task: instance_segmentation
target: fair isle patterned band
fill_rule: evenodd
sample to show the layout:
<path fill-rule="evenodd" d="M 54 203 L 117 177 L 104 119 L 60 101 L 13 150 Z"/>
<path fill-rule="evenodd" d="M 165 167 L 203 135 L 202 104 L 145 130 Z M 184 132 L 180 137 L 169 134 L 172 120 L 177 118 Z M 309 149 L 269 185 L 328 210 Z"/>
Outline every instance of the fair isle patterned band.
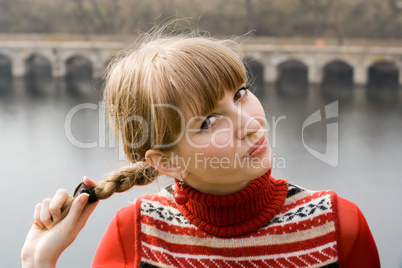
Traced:
<path fill-rule="evenodd" d="M 338 267 L 338 226 L 336 212 L 336 193 L 329 191 L 310 191 L 294 185 L 290 185 L 285 203 L 280 212 L 266 225 L 253 233 L 233 238 L 222 238 L 208 234 L 196 227 L 183 216 L 173 199 L 173 188 L 169 186 L 158 194 L 149 195 L 137 200 L 139 211 L 137 212 L 139 225 L 137 237 L 141 238 L 137 245 L 137 260 L 141 267 L 271 267 L 275 268 L 292 267 Z"/>

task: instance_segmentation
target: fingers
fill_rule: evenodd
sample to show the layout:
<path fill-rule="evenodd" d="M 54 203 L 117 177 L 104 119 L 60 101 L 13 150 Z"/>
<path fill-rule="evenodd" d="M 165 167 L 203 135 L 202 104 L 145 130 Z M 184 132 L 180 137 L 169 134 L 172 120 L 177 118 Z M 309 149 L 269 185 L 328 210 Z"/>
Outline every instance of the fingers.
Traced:
<path fill-rule="evenodd" d="M 51 213 L 50 215 L 49 207 L 51 200 L 50 198 L 47 198 L 43 200 L 41 209 L 40 214 L 40 220 L 44 227 L 48 228 L 52 222 Z"/>
<path fill-rule="evenodd" d="M 52 225 L 53 221 L 57 220 L 61 215 L 61 209 L 68 199 L 71 198 L 66 190 L 62 189 L 58 189 L 56 193 L 52 199 L 48 198 L 44 199 L 42 203 L 36 205 L 34 212 L 34 222 L 37 227 L 41 229 L 49 229 Z M 73 201 L 71 209 L 66 218 L 69 222 L 68 225 L 81 231 L 87 220 L 96 207 L 98 202 L 93 203 L 87 205 L 88 194 L 82 194 Z M 92 180 L 85 176 L 83 179 L 84 184 L 88 187 L 96 187 L 96 183 Z"/>
<path fill-rule="evenodd" d="M 53 220 L 54 221 L 60 217 L 61 213 L 61 209 L 64 203 L 68 200 L 69 196 L 68 192 L 67 191 L 63 189 L 59 189 L 51 200 L 49 207 L 49 211 L 51 216 Z"/>
<path fill-rule="evenodd" d="M 33 221 L 36 226 L 40 229 L 44 229 L 45 228 L 43 224 L 40 219 L 41 212 L 42 206 L 42 205 L 43 204 L 39 203 L 35 206 L 34 213 Z"/>
<path fill-rule="evenodd" d="M 59 189 L 55 195 L 52 199 L 48 198 L 45 199 L 40 203 L 35 206 L 34 215 L 34 222 L 36 226 L 42 229 L 49 229 L 53 221 L 60 217 L 61 213 L 61 208 L 66 201 L 69 197 L 67 191 L 63 189 Z"/>

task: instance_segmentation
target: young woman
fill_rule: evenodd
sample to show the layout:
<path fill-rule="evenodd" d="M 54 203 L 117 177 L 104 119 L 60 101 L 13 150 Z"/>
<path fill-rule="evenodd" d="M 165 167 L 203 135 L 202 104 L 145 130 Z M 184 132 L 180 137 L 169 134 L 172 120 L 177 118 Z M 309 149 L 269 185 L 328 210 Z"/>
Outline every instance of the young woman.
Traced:
<path fill-rule="evenodd" d="M 232 41 L 193 36 L 153 36 L 111 64 L 104 93 L 104 99 L 112 125 L 120 138 L 131 166 L 111 174 L 107 179 L 97 184 L 85 177 L 86 192 L 73 199 L 63 190 L 59 190 L 53 199 L 46 199 L 35 208 L 34 221 L 22 251 L 23 267 L 55 267 L 58 258 L 63 251 L 76 237 L 100 199 L 109 198 L 113 193 L 126 191 L 135 185 L 146 185 L 162 174 L 175 178 L 176 183 L 157 193 L 138 198 L 135 203 L 117 212 L 99 245 L 93 261 L 93 267 L 366 267 L 380 267 L 376 246 L 364 217 L 357 206 L 329 191 L 311 191 L 271 177 L 272 154 L 268 139 L 264 110 L 259 101 L 248 89 L 246 71 L 241 59 L 239 45 Z"/>

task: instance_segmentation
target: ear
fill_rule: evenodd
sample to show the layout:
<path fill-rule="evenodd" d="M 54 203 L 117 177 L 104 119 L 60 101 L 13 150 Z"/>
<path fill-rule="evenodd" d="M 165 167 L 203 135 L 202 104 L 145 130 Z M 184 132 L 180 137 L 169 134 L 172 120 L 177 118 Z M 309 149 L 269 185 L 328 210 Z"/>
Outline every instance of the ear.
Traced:
<path fill-rule="evenodd" d="M 149 164 L 154 168 L 158 170 L 161 173 L 167 176 L 180 180 L 181 178 L 181 172 L 180 167 L 179 167 L 171 161 L 167 154 L 163 152 L 158 150 L 150 149 L 145 153 L 145 157 L 148 164 Z"/>

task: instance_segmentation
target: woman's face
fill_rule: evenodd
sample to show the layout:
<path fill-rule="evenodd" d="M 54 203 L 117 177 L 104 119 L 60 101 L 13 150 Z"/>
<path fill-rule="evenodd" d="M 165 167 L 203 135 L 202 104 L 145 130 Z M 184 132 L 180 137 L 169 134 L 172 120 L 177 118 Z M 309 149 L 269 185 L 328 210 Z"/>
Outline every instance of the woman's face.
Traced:
<path fill-rule="evenodd" d="M 227 91 L 213 111 L 208 115 L 197 117 L 186 117 L 186 127 L 183 138 L 177 144 L 172 155 L 174 163 L 178 165 L 183 170 L 186 184 L 202 192 L 219 195 L 234 193 L 242 189 L 252 180 L 262 175 L 271 168 L 272 160 L 272 152 L 268 140 L 265 115 L 262 105 L 255 95 L 248 91 L 245 85 L 240 85 L 237 91 L 231 92 Z"/>

